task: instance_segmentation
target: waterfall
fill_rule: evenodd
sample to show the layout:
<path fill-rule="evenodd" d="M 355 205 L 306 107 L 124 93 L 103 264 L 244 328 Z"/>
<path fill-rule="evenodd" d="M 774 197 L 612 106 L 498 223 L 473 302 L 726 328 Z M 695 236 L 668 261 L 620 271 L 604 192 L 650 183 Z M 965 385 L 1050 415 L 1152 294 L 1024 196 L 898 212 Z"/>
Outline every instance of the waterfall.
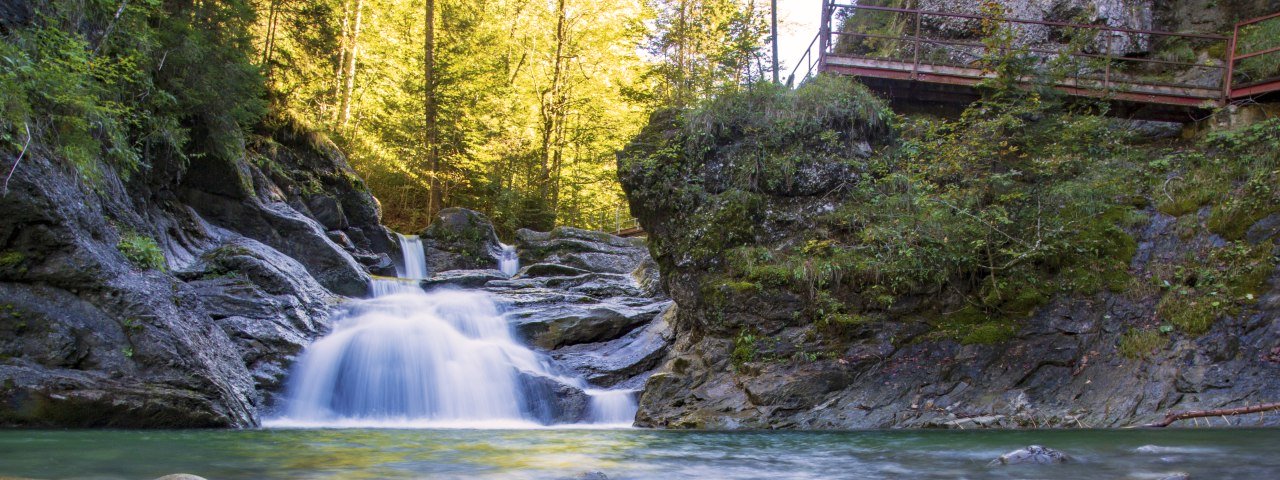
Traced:
<path fill-rule="evenodd" d="M 336 318 L 334 331 L 310 345 L 295 364 L 286 388 L 286 402 L 281 416 L 264 422 L 269 426 L 466 426 L 529 427 L 549 423 L 562 416 L 557 395 L 585 395 L 586 411 L 580 405 L 565 416 L 608 425 L 630 425 L 637 409 L 632 390 L 590 390 L 581 378 L 564 376 L 555 372 L 546 356 L 531 350 L 512 337 L 510 326 L 493 300 L 484 292 L 445 289 L 425 292 L 417 281 L 427 276 L 423 244 L 417 236 L 400 236 L 405 268 L 400 278 L 373 277 L 371 288 L 374 298 L 354 301 Z M 520 264 L 514 247 L 503 245 L 495 254 L 502 272 L 514 276 Z"/>
<path fill-rule="evenodd" d="M 308 347 L 296 364 L 287 386 L 287 400 L 282 416 L 265 422 L 268 426 L 465 426 L 530 427 L 547 423 L 545 412 L 557 403 L 554 392 L 529 379 L 541 379 L 584 390 L 587 384 L 579 378 L 562 376 L 553 371 L 545 356 L 529 349 L 513 338 L 507 321 L 487 293 L 477 291 L 443 290 L 425 292 L 414 282 L 400 279 L 374 278 L 374 298 L 353 302 L 335 323 L 334 331 Z M 630 424 L 636 408 L 630 392 L 583 390 L 590 400 L 586 418 L 593 423 Z"/>
<path fill-rule="evenodd" d="M 500 249 L 495 255 L 498 261 L 499 270 L 503 273 L 509 276 L 514 276 L 519 270 L 519 258 L 514 246 L 504 244 L 500 244 Z"/>
<path fill-rule="evenodd" d="M 399 281 L 378 279 L 387 295 L 358 302 L 336 325 L 335 331 L 311 345 L 299 360 L 288 388 L 289 402 L 284 416 L 285 423 L 343 424 L 402 424 L 406 422 L 532 422 L 532 418 L 520 407 L 528 402 L 518 386 L 521 371 L 551 376 L 539 355 L 516 342 L 498 308 L 484 293 L 450 290 L 427 293 L 417 289 L 403 289 Z"/>
<path fill-rule="evenodd" d="M 638 408 L 634 390 L 586 390 L 590 398 L 590 419 L 592 424 L 617 425 L 630 426 L 633 422 Z"/>
<path fill-rule="evenodd" d="M 416 279 L 423 279 L 427 278 L 428 274 L 423 244 L 420 238 L 417 235 L 409 236 L 398 234 L 402 252 L 404 267 L 399 276 L 403 278 Z"/>

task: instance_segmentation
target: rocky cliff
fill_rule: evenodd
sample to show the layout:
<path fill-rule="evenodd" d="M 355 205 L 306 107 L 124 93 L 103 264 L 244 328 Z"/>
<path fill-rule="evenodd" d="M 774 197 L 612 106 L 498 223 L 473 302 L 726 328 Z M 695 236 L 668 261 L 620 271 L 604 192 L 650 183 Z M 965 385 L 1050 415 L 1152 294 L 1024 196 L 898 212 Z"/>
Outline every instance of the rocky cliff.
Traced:
<path fill-rule="evenodd" d="M 1261 206 L 1226 227 L 1231 195 L 1241 195 L 1239 183 L 1220 183 L 1222 198 L 1197 189 L 1198 197 L 1173 206 L 1209 180 L 1196 163 L 1219 154 L 1243 169 L 1248 155 L 1208 151 L 1147 164 L 1164 140 L 1141 140 L 1114 151 L 1089 145 L 1129 126 L 1104 122 L 1091 141 L 1071 140 L 1076 123 L 1046 124 L 1044 145 L 1076 144 L 1087 150 L 1043 149 L 1021 139 L 1028 125 L 1048 121 L 1042 112 L 1018 128 L 987 131 L 987 120 L 962 120 L 942 128 L 944 140 L 914 132 L 899 140 L 880 103 L 852 85 L 821 79 L 795 92 L 746 92 L 683 112 L 660 112 L 619 158 L 621 180 L 679 312 L 672 319 L 676 340 L 670 359 L 645 384 L 637 420 L 640 426 L 685 428 L 1116 427 L 1152 420 L 1171 410 L 1241 406 L 1280 399 L 1280 270 L 1276 270 L 1277 202 L 1272 189 L 1256 196 Z M 1233 140 L 1247 143 L 1275 137 L 1274 123 Z M 1059 213 L 1073 220 L 1057 239 L 1051 231 Z M 1280 425 L 1280 416 L 1246 418 L 1246 424 Z M 1086 162 L 1062 171 L 1040 169 L 1052 162 Z M 1068 213 L 1099 200 L 1097 214 Z M 1255 260 L 1236 263 L 1215 260 L 1238 254 Z M 1152 168 L 1150 184 L 1116 180 L 1142 177 Z M 1075 188 L 1095 196 L 1058 197 Z M 1065 247 L 1045 254 L 1042 248 L 1058 241 Z M 998 106 L 981 114 L 1001 119 Z"/>
<path fill-rule="evenodd" d="M 198 157 L 188 164 L 155 162 L 150 169 L 125 178 L 105 167 L 99 179 L 85 179 L 74 168 L 47 155 L 38 144 L 27 151 L 0 200 L 0 380 L 0 424 L 28 426 L 121 427 L 204 427 L 256 425 L 271 392 L 276 391 L 294 354 L 329 327 L 326 314 L 346 296 L 361 296 L 367 292 L 369 272 L 395 272 L 387 253 L 394 243 L 379 222 L 379 206 L 329 141 L 285 121 L 276 121 L 251 135 L 245 158 Z M 4 165 L 13 165 L 16 155 L 6 155 Z"/>

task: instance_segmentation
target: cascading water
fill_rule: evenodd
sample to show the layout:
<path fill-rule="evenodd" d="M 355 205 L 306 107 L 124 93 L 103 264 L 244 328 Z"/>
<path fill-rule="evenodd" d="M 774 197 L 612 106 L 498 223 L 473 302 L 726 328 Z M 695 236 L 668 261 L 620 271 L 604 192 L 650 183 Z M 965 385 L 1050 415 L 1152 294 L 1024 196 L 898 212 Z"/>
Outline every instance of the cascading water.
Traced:
<path fill-rule="evenodd" d="M 581 389 L 587 387 L 581 379 L 555 375 L 545 357 L 516 342 L 496 304 L 484 292 L 451 290 L 424 292 L 415 282 L 396 279 L 374 279 L 374 298 L 357 302 L 337 321 L 334 332 L 312 344 L 298 361 L 288 386 L 288 400 L 283 417 L 266 422 L 271 426 L 476 426 L 527 427 L 547 423 L 537 412 L 545 412 L 556 400 L 549 389 L 529 388 L 530 380 L 540 378 Z M 598 424 L 629 425 L 637 409 L 630 391 L 584 390 L 590 399 L 587 420 Z"/>
<path fill-rule="evenodd" d="M 428 275 L 423 244 L 419 236 L 409 236 L 397 234 L 399 238 L 401 250 L 402 250 L 404 267 L 399 273 L 401 278 L 418 279 L 425 279 Z"/>
<path fill-rule="evenodd" d="M 634 397 L 636 391 L 630 390 L 586 390 L 591 399 L 590 404 L 590 421 L 594 424 L 630 426 L 633 422 L 637 409 L 637 403 Z"/>
<path fill-rule="evenodd" d="M 504 244 L 500 244 L 500 249 L 495 256 L 498 260 L 499 270 L 508 276 L 514 276 L 519 270 L 519 257 L 514 246 Z"/>

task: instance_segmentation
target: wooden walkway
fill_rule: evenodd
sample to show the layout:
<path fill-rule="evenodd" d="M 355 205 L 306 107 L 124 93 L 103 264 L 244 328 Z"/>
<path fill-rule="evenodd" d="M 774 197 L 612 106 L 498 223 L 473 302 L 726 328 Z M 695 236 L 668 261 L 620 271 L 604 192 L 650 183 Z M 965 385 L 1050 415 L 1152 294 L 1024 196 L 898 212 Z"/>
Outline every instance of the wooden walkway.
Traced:
<path fill-rule="evenodd" d="M 935 110 L 938 106 L 961 107 L 980 97 L 978 85 L 996 75 L 975 65 L 984 47 L 980 42 L 956 39 L 954 30 L 947 37 L 924 25 L 961 25 L 985 21 L 999 21 L 1003 27 L 1020 31 L 1032 28 L 1047 29 L 1063 39 L 1082 32 L 1093 36 L 1090 51 L 1066 51 L 1029 47 L 1024 50 L 1045 59 L 1066 54 L 1075 64 L 1074 74 L 1053 80 L 1052 87 L 1070 96 L 1106 99 L 1111 105 L 1111 115 L 1150 120 L 1193 121 L 1233 102 L 1275 97 L 1280 90 L 1280 77 L 1251 79 L 1238 68 L 1246 60 L 1253 68 L 1261 61 L 1280 66 L 1280 39 L 1257 40 L 1261 26 L 1280 21 L 1280 13 L 1238 23 L 1230 36 L 1149 31 L 1090 25 L 895 8 L 851 5 L 824 0 L 821 29 L 790 77 L 826 72 L 855 76 L 868 87 L 887 97 L 898 108 Z M 1220 51 L 1223 58 L 1182 61 L 1125 55 L 1119 46 L 1128 42 L 1195 45 L 1206 51 Z M 836 28 L 833 22 L 846 20 L 851 29 Z M 1019 82 L 1030 88 L 1036 80 L 1026 77 Z M 903 31 L 897 35 L 871 31 L 877 29 Z M 1165 71 L 1164 79 L 1142 72 Z M 851 31 L 868 24 L 877 25 L 864 31 Z"/>

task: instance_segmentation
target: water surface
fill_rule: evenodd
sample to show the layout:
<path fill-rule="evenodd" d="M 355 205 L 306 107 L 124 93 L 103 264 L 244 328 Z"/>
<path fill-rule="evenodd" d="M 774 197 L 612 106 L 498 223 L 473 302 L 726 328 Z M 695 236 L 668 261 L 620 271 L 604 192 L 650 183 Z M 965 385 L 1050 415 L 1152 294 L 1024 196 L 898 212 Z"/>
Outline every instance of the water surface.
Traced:
<path fill-rule="evenodd" d="M 202 431 L 0 431 L 0 477 L 148 479 L 175 472 L 193 473 L 212 479 L 326 479 L 493 478 L 538 479 L 568 478 L 596 470 L 616 479 L 726 478 L 869 479 L 904 478 L 927 479 L 1158 479 L 1172 472 L 1188 472 L 1192 479 L 1275 479 L 1280 469 L 1280 430 L 971 431 L 739 432 L 705 432 L 567 428 L 522 430 L 408 429 L 282 429 Z M 1074 463 L 1049 466 L 988 466 L 987 462 L 1003 453 L 1030 444 L 1042 444 L 1074 455 Z"/>

